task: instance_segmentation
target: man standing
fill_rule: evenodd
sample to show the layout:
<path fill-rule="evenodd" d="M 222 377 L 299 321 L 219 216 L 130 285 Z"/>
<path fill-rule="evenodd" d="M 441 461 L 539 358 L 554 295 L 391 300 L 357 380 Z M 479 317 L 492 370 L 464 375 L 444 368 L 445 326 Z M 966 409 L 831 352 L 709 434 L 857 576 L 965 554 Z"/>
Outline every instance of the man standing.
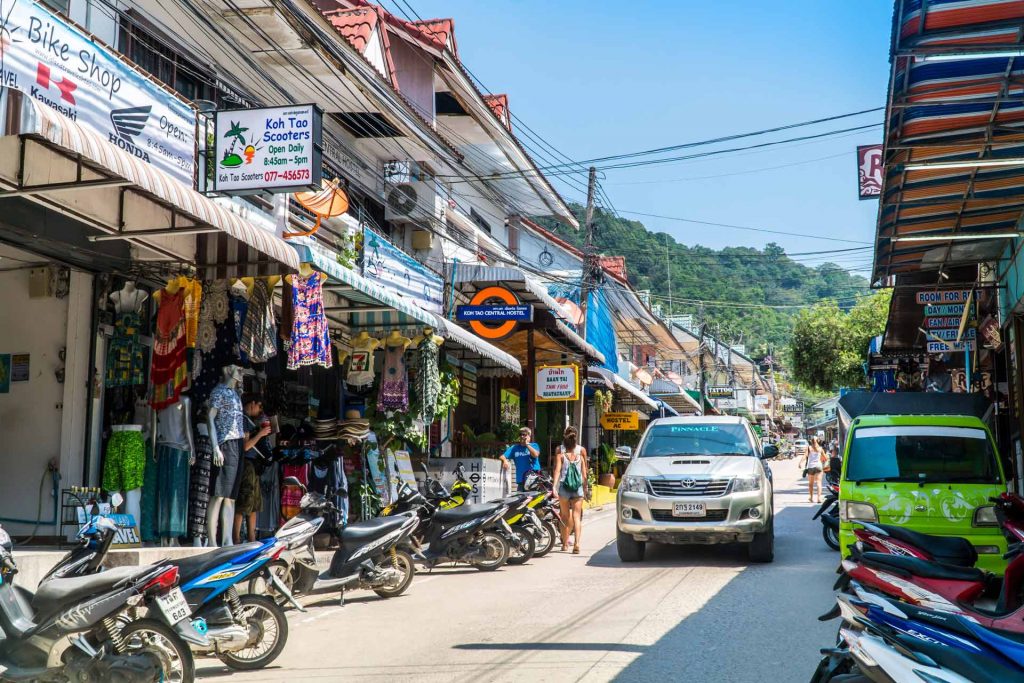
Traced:
<path fill-rule="evenodd" d="M 510 467 L 510 460 L 515 462 L 516 482 L 518 491 L 524 491 L 524 481 L 528 470 L 540 470 L 539 455 L 539 444 L 530 441 L 532 434 L 530 427 L 521 427 L 518 443 L 509 445 L 504 454 L 500 456 L 503 471 Z"/>

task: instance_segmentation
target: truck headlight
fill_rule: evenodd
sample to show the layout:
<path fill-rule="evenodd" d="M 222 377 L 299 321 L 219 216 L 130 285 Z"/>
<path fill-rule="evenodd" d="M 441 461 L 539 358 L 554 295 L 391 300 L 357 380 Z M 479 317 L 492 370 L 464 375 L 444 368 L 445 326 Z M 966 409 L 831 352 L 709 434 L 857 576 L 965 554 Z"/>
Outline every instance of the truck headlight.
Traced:
<path fill-rule="evenodd" d="M 756 491 L 761 489 L 761 475 L 752 475 L 754 476 L 737 477 L 733 479 L 732 490 L 733 493 Z"/>
<path fill-rule="evenodd" d="M 620 487 L 629 492 L 633 492 L 646 493 L 647 489 L 646 480 L 645 478 L 636 476 L 625 476 L 622 481 Z"/>
<path fill-rule="evenodd" d="M 868 522 L 878 522 L 877 512 L 874 505 L 864 502 L 847 500 L 843 502 L 840 508 L 840 513 L 841 521 L 846 522 L 853 522 L 857 521 Z"/>
<path fill-rule="evenodd" d="M 984 506 L 976 509 L 973 520 L 973 526 L 998 526 L 999 523 L 994 506 Z"/>

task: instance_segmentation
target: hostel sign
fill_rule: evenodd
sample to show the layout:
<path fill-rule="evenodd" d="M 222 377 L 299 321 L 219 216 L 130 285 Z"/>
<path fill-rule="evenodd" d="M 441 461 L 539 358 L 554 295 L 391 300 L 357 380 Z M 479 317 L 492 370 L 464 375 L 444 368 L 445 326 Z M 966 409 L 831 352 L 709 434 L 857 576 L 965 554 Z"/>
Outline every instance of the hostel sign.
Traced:
<path fill-rule="evenodd" d="M 535 394 L 537 402 L 564 401 L 576 401 L 579 397 L 579 383 L 576 365 L 558 365 L 556 366 L 545 366 L 538 369 L 536 373 L 536 387 Z"/>
<path fill-rule="evenodd" d="M 270 108 L 219 111 L 215 113 L 214 168 L 213 191 L 240 194 L 253 193 L 262 191 L 281 193 L 320 188 L 322 171 L 322 111 L 312 104 Z"/>
<path fill-rule="evenodd" d="M 190 187 L 195 187 L 196 113 L 190 106 L 97 40 L 69 22 L 30 0 L 5 0 L 0 6 L 0 86 L 17 90 L 101 136 L 130 155 L 167 173 Z"/>
<path fill-rule="evenodd" d="M 602 428 L 607 430 L 632 431 L 639 429 L 639 413 L 635 411 L 627 412 L 609 412 L 603 413 L 600 419 L 600 423 Z"/>

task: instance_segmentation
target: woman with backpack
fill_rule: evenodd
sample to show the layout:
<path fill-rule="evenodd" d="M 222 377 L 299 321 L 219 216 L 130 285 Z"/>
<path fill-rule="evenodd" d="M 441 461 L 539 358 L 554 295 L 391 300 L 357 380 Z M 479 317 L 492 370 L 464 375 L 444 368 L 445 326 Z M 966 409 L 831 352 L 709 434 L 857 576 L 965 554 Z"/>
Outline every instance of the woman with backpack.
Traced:
<path fill-rule="evenodd" d="M 826 464 L 829 463 L 829 459 L 817 438 L 812 438 L 808 450 L 804 468 L 808 481 L 809 502 L 822 502 L 822 473 L 826 468 Z M 815 487 L 817 488 L 817 501 L 814 497 Z"/>
<path fill-rule="evenodd" d="M 582 526 L 583 501 L 588 495 L 589 486 L 586 451 L 578 443 L 578 430 L 570 425 L 564 431 L 563 442 L 559 449 L 554 468 L 553 479 L 556 484 L 554 491 L 559 503 L 562 522 L 561 541 L 562 551 L 567 550 L 570 531 L 575 534 L 573 554 L 579 554 L 580 549 Z"/>

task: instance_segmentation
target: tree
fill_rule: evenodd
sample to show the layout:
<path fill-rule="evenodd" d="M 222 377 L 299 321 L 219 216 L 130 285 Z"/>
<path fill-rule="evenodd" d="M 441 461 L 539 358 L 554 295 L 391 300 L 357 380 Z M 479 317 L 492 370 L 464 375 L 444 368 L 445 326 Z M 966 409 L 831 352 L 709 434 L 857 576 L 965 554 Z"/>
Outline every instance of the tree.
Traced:
<path fill-rule="evenodd" d="M 800 312 L 796 318 L 790 344 L 794 380 L 808 388 L 823 391 L 833 391 L 841 386 L 863 387 L 866 378 L 863 368 L 870 340 L 884 331 L 892 291 L 883 291 L 859 301 L 848 313 L 843 312 L 835 300 L 826 300 Z"/>

